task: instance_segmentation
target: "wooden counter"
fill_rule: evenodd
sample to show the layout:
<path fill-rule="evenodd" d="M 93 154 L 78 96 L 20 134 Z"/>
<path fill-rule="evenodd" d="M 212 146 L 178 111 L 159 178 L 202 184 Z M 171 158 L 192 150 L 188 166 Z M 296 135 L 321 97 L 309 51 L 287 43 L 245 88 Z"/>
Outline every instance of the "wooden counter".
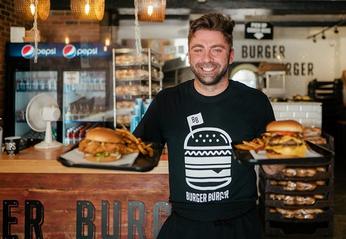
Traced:
<path fill-rule="evenodd" d="M 14 156 L 9 156 L 5 153 L 0 154 L 0 173 L 60 173 L 67 174 L 65 173 L 82 174 L 139 174 L 134 172 L 118 171 L 91 169 L 87 169 L 68 167 L 64 166 L 56 160 L 61 154 L 69 150 L 69 147 L 62 147 L 58 149 L 52 150 L 37 150 L 32 147 L 22 151 L 18 154 Z M 161 160 L 158 166 L 151 171 L 140 174 L 168 174 L 167 160 Z M 161 158 L 167 158 L 164 154 Z"/>
<path fill-rule="evenodd" d="M 106 238 L 106 234 L 110 238 L 154 238 L 162 223 L 169 213 L 168 196 L 168 177 L 167 160 L 161 160 L 158 166 L 151 171 L 143 173 L 111 170 L 87 169 L 66 167 L 57 161 L 58 156 L 69 148 L 65 147 L 57 150 L 36 150 L 32 148 L 27 149 L 14 156 L 9 156 L 4 153 L 0 155 L 0 199 L 3 205 L 1 209 L 0 225 L 6 225 L 0 232 L 1 237 L 16 235 L 20 238 L 32 238 L 49 238 Z"/>

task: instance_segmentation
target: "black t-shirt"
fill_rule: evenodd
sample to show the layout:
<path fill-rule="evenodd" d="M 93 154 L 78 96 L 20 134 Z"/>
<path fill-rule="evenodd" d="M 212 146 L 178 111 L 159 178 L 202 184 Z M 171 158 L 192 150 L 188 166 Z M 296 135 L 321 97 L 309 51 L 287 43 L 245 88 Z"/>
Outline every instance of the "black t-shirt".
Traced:
<path fill-rule="evenodd" d="M 196 91 L 193 85 L 193 81 L 189 81 L 172 88 L 161 91 L 153 101 L 134 133 L 145 141 L 159 142 L 168 146 L 169 169 L 170 200 L 174 210 L 187 217 L 204 221 L 231 218 L 245 212 L 255 204 L 257 198 L 256 175 L 253 166 L 242 164 L 232 158 L 232 144 L 260 136 L 264 131 L 267 123 L 274 120 L 273 110 L 267 97 L 262 92 L 231 80 L 228 89 L 216 96 L 203 96 Z"/>

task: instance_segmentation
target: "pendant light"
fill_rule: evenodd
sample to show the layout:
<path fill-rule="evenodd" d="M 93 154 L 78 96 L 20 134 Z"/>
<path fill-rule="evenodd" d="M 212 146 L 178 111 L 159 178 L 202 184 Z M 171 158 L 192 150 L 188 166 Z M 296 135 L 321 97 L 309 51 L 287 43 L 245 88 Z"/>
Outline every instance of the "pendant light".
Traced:
<path fill-rule="evenodd" d="M 105 4 L 105 0 L 71 0 L 70 5 L 72 13 L 78 18 L 80 19 L 87 20 L 95 20 L 100 21 L 102 20 L 104 16 Z"/>
<path fill-rule="evenodd" d="M 165 20 L 166 0 L 137 0 L 138 6 L 138 20 L 141 21 L 158 22 L 162 22 Z"/>
<path fill-rule="evenodd" d="M 18 14 L 26 20 L 33 20 L 34 18 L 35 12 L 37 7 L 37 18 L 40 20 L 45 20 L 48 18 L 50 11 L 50 0 L 41 0 L 37 1 L 37 5 L 36 7 L 35 0 L 14 0 L 14 4 L 15 10 Z"/>

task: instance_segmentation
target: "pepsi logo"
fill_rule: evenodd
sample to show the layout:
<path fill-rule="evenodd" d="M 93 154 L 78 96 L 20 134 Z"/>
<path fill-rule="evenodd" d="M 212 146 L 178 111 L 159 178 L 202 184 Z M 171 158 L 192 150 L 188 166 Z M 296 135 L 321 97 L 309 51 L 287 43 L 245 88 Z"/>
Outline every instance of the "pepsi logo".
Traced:
<path fill-rule="evenodd" d="M 24 58 L 28 59 L 33 58 L 34 54 L 34 47 L 31 45 L 24 45 L 21 50 L 21 54 Z"/>
<path fill-rule="evenodd" d="M 27 44 L 22 47 L 21 52 L 22 57 L 27 58 L 25 59 L 30 59 L 34 57 L 35 51 L 35 50 L 34 46 Z M 38 48 L 37 51 L 37 55 L 40 56 L 52 56 L 56 55 L 56 48 Z"/>
<path fill-rule="evenodd" d="M 73 45 L 70 44 L 66 45 L 63 49 L 63 56 L 66 58 L 71 59 L 75 57 L 77 53 L 76 47 Z"/>

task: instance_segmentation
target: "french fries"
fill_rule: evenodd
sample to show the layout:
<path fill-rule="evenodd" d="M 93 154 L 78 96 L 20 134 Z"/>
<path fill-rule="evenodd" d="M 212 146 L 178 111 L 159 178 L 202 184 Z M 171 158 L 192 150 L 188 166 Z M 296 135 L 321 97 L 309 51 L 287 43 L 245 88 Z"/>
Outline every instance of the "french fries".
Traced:
<path fill-rule="evenodd" d="M 239 144 L 235 145 L 236 148 L 242 150 L 255 150 L 256 152 L 260 150 L 264 149 L 265 145 L 265 142 L 263 138 L 256 138 L 250 141 L 242 141 L 242 144 Z"/>
<path fill-rule="evenodd" d="M 152 157 L 154 152 L 151 144 L 146 144 L 142 142 L 142 140 L 136 137 L 130 132 L 126 129 L 115 129 L 116 133 L 120 135 L 128 145 L 128 149 L 134 151 L 138 151 L 142 154 L 145 155 L 149 155 L 147 156 Z"/>

